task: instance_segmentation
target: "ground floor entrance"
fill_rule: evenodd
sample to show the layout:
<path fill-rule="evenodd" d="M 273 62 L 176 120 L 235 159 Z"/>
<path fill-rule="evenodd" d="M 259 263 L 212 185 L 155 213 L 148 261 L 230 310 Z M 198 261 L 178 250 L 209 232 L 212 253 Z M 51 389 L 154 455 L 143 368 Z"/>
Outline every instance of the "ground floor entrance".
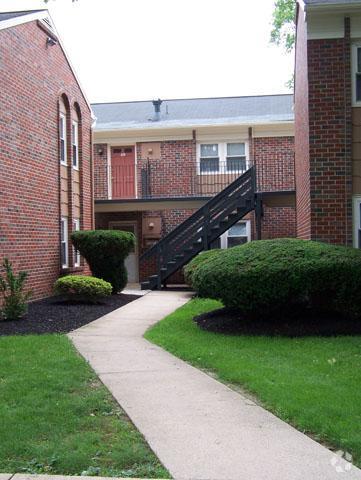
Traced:
<path fill-rule="evenodd" d="M 137 246 L 138 242 L 137 233 L 137 222 L 121 221 L 109 221 L 109 229 L 116 230 L 120 230 L 133 233 L 136 239 L 136 245 L 129 255 L 125 260 L 125 264 L 128 274 L 128 283 L 138 283 L 139 281 L 138 255 L 138 250 Z"/>

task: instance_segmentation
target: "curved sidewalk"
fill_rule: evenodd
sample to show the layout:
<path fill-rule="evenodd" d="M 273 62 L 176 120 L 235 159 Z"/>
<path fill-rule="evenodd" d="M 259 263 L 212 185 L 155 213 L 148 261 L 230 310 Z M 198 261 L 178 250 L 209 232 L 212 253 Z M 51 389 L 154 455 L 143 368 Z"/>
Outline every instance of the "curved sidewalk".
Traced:
<path fill-rule="evenodd" d="M 188 301 L 189 294 L 182 292 L 152 292 L 81 328 L 69 335 L 79 352 L 84 356 L 143 435 L 160 460 L 176 480 L 302 480 L 361 480 L 361 471 L 348 465 L 330 451 L 235 391 L 145 340 L 142 336 L 149 327 Z"/>

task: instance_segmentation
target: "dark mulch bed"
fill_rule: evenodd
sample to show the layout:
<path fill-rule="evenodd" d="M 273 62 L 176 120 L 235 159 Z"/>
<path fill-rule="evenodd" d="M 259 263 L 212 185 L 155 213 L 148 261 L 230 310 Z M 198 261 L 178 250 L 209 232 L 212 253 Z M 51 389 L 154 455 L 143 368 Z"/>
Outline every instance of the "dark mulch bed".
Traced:
<path fill-rule="evenodd" d="M 102 303 L 98 304 L 81 303 L 77 302 L 71 303 L 64 302 L 60 297 L 53 297 L 30 303 L 27 314 L 23 319 L 15 321 L 0 321 L 0 336 L 28 334 L 67 333 L 93 321 L 110 312 L 139 298 L 135 295 L 117 294 L 105 299 Z"/>
<path fill-rule="evenodd" d="M 295 337 L 310 336 L 361 335 L 361 320 L 354 320 L 334 313 L 324 312 L 315 312 L 308 309 L 299 309 L 290 314 L 285 314 L 269 318 L 253 319 L 245 317 L 240 311 L 224 308 L 194 317 L 194 320 L 200 328 L 212 332 L 232 335 L 275 336 Z"/>

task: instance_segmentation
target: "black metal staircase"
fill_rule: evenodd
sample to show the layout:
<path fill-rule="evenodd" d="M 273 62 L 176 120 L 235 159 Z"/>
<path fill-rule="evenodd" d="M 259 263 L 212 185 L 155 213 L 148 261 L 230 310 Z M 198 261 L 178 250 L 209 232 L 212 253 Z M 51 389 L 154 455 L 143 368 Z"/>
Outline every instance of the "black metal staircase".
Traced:
<path fill-rule="evenodd" d="M 210 200 L 186 220 L 141 256 L 140 261 L 148 261 L 153 263 L 156 273 L 150 276 L 147 281 L 141 283 L 142 289 L 160 289 L 169 277 L 187 263 L 201 251 L 210 249 L 210 244 L 248 213 L 256 208 L 256 187 L 255 168 L 252 167 Z"/>

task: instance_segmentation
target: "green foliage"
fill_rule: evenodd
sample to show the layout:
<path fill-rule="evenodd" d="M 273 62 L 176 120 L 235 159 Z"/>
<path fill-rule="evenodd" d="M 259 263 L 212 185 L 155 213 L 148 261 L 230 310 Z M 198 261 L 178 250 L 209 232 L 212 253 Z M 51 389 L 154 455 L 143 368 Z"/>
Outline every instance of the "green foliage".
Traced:
<path fill-rule="evenodd" d="M 3 263 L 3 267 L 5 271 L 5 276 L 0 278 L 0 291 L 3 295 L 3 306 L 0 313 L 3 318 L 7 320 L 17 320 L 23 317 L 27 310 L 27 302 L 31 296 L 31 291 L 24 292 L 25 283 L 28 275 L 27 272 L 21 272 L 17 275 L 14 274 L 12 265 L 6 257 Z"/>
<path fill-rule="evenodd" d="M 213 250 L 204 251 L 200 253 L 189 262 L 184 268 L 184 275 L 186 283 L 191 286 L 193 285 L 193 275 L 199 265 L 218 254 L 221 250 L 219 249 L 211 249 Z"/>
<path fill-rule="evenodd" d="M 271 42 L 283 46 L 288 53 L 293 50 L 295 42 L 295 30 L 296 0 L 276 0 L 272 24 L 273 28 L 271 32 Z"/>
<path fill-rule="evenodd" d="M 255 241 L 223 251 L 199 265 L 192 274 L 192 284 L 200 296 L 221 300 L 227 307 L 236 308 L 249 315 L 266 315 L 292 308 L 292 305 L 302 304 L 315 309 L 333 311 L 355 317 L 361 317 L 361 250 L 351 248 L 295 239 Z"/>
<path fill-rule="evenodd" d="M 96 303 L 104 297 L 111 295 L 112 291 L 112 286 L 110 283 L 98 278 L 88 276 L 74 275 L 70 275 L 59 278 L 55 283 L 54 288 L 55 294 L 64 295 L 69 300 L 82 300 Z"/>
<path fill-rule="evenodd" d="M 127 272 L 124 263 L 125 259 L 135 246 L 135 238 L 132 233 L 115 230 L 96 230 L 92 231 L 79 231 L 72 233 L 71 238 L 74 246 L 87 261 L 92 272 L 93 276 L 104 280 L 112 284 L 113 294 L 120 291 L 127 285 Z"/>
<path fill-rule="evenodd" d="M 0 472 L 19 472 L 25 474 L 72 475 L 79 476 L 85 471 L 90 475 L 97 473 L 103 477 L 170 478 L 143 438 L 87 363 L 78 353 L 67 336 L 55 335 L 22 335 L 1 337 L 0 386 L 0 416 L 1 420 L 0 437 Z"/>

